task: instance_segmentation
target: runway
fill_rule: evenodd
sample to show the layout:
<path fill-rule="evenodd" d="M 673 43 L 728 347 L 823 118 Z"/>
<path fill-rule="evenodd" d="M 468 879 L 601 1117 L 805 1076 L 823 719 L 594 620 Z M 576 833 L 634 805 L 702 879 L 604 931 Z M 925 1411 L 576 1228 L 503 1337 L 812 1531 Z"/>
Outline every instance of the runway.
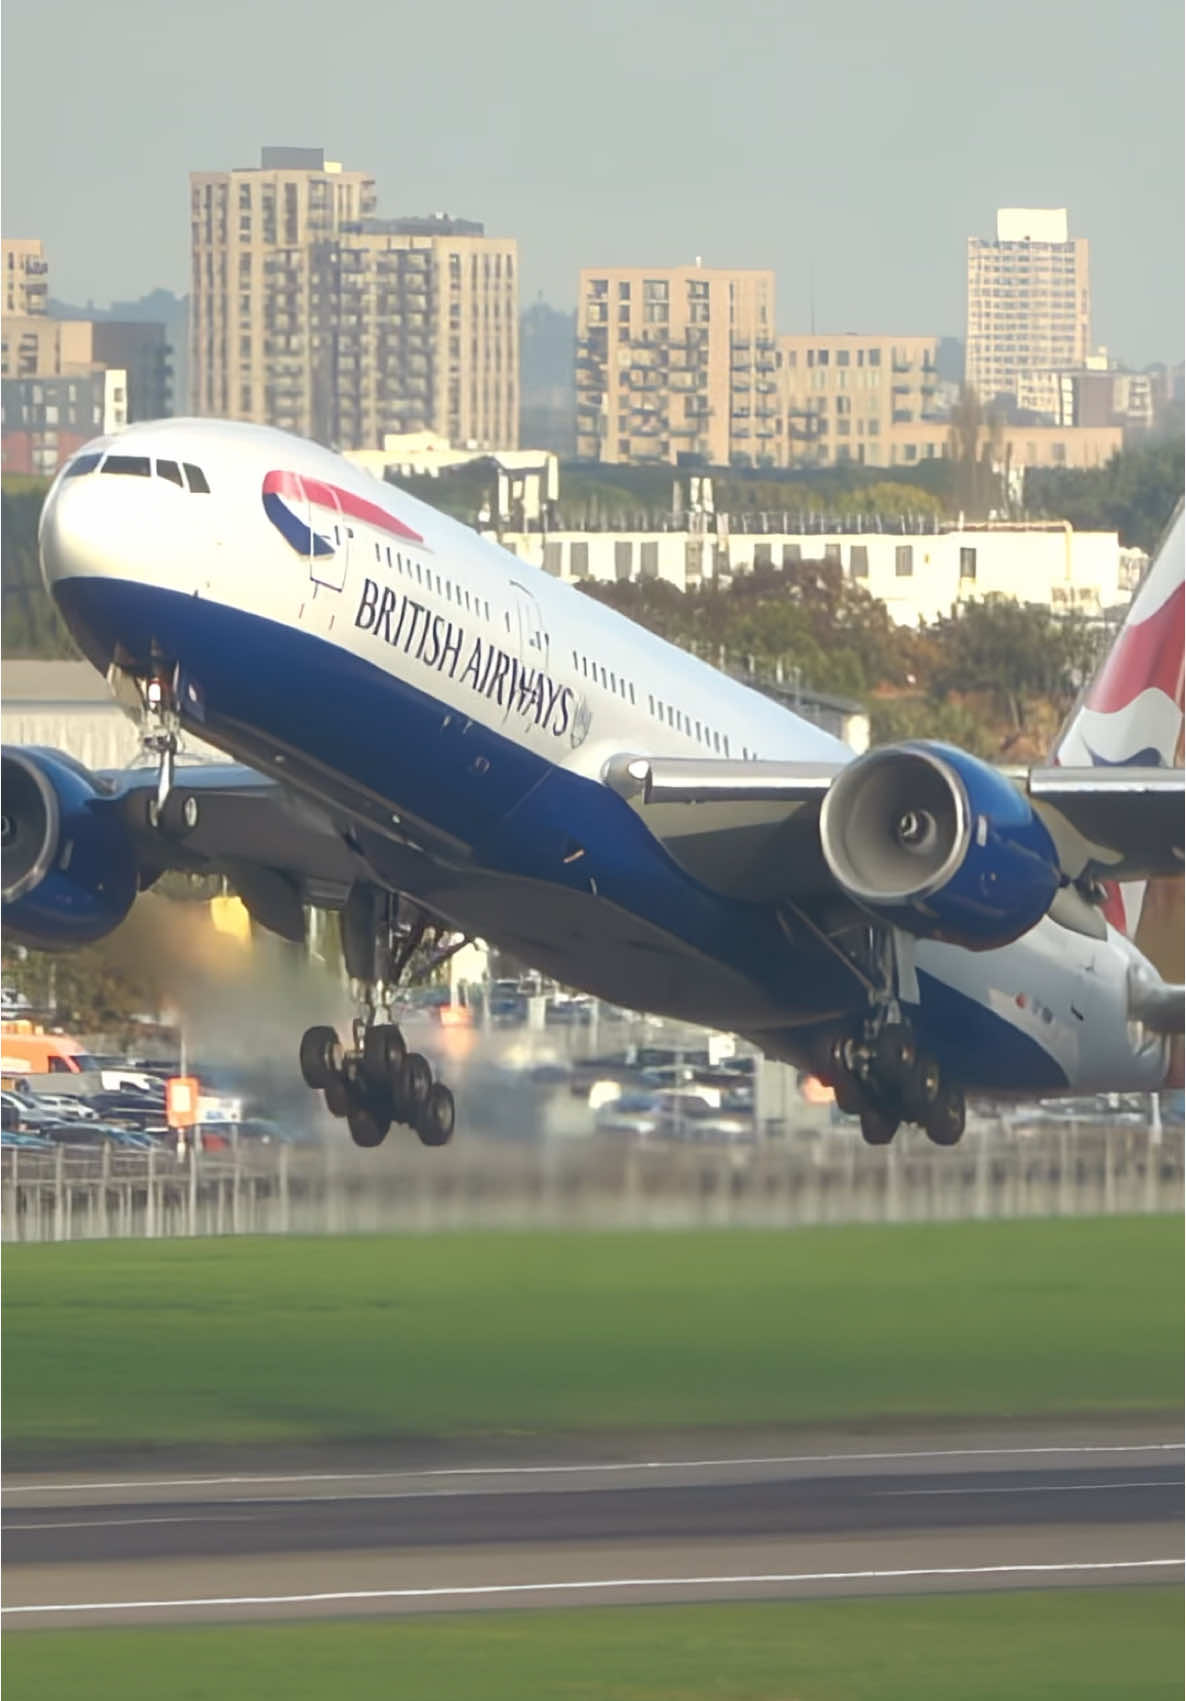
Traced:
<path fill-rule="evenodd" d="M 853 1446 L 850 1438 L 793 1451 L 603 1459 L 552 1459 L 350 1470 L 185 1474 L 105 1473 L 10 1479 L 4 1485 L 4 1626 L 433 1610 L 600 1600 L 680 1600 L 1178 1579 L 1182 1575 L 1183 1451 L 1180 1436 L 1151 1435 L 1147 1427 L 1086 1433 L 1058 1442 L 1000 1428 L 991 1438 L 899 1437 L 887 1448 Z"/>

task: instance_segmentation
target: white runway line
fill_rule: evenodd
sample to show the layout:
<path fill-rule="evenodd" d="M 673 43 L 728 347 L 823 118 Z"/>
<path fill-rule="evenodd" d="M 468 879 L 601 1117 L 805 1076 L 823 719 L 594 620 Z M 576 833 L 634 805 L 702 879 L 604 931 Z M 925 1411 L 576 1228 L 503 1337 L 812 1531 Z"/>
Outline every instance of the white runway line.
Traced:
<path fill-rule="evenodd" d="M 1078 1492 L 1102 1492 L 1121 1489 L 1186 1487 L 1186 1479 L 1162 1483 L 1154 1480 L 1095 1484 L 1016 1485 L 1000 1487 L 921 1489 L 913 1489 L 877 1492 L 877 1497 L 910 1497 L 933 1496 L 1026 1494 Z"/>
<path fill-rule="evenodd" d="M 1061 1574 L 1181 1567 L 1185 1561 L 1180 1557 L 1096 1562 L 1041 1563 L 820 1572 L 546 1581 L 527 1583 L 318 1592 L 268 1596 L 230 1596 L 108 1602 L 57 1603 L 0 1607 L 1 1614 L 82 1613 L 296 1605 L 383 1600 L 428 1600 L 603 1590 L 649 1589 L 875 1581 L 927 1578 Z"/>
<path fill-rule="evenodd" d="M 1185 1441 L 1159 1443 L 935 1449 L 673 1460 L 656 1460 L 557 1464 L 411 1468 L 357 1472 L 225 1475 L 150 1479 L 121 1479 L 94 1481 L 16 1483 L 3 1485 L 3 1494 L 80 1492 L 94 1490 L 178 1488 L 272 1484 L 392 1480 L 403 1478 L 442 1478 L 599 1473 L 621 1471 L 700 1470 L 739 1467 L 966 1458 L 991 1458 L 1183 1452 Z"/>

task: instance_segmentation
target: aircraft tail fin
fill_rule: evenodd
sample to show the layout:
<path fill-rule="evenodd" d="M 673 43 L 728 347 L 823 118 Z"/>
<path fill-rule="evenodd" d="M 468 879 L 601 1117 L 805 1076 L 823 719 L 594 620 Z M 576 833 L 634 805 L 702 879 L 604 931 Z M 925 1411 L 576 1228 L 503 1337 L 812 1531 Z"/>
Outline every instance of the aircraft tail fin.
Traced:
<path fill-rule="evenodd" d="M 1065 724 L 1052 753 L 1054 763 L 1079 766 L 1183 766 L 1183 667 L 1186 612 L 1186 514 L 1180 502 L 1113 643 Z M 1110 923 L 1130 936 L 1168 982 L 1183 982 L 1183 881 L 1176 877 L 1110 888 L 1103 912 Z"/>

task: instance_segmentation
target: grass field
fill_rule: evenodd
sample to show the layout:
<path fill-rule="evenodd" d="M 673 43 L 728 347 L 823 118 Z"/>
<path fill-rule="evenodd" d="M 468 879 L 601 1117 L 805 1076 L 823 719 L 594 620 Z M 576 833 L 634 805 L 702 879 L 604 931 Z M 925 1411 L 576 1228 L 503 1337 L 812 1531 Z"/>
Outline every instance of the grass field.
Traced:
<path fill-rule="evenodd" d="M 859 1600 L 452 1615 L 424 1619 L 172 1629 L 25 1632 L 5 1638 L 5 1700 L 93 1701 L 251 1701 L 275 1693 L 290 1701 L 320 1701 L 347 1688 L 352 1701 L 389 1701 L 393 1697 L 465 1697 L 469 1701 L 533 1701 L 556 1697 L 628 1701 L 940 1701 L 1117 1701 L 1182 1695 L 1181 1590 L 1168 1587 Z"/>
<path fill-rule="evenodd" d="M 792 1233 L 442 1235 L 430 1238 L 244 1239 L 11 1246 L 4 1251 L 4 1434 L 10 1467 L 32 1451 L 206 1443 L 373 1441 L 399 1436 L 791 1424 L 849 1419 L 1172 1410 L 1181 1402 L 1182 1226 L 1175 1218 L 821 1229 Z"/>

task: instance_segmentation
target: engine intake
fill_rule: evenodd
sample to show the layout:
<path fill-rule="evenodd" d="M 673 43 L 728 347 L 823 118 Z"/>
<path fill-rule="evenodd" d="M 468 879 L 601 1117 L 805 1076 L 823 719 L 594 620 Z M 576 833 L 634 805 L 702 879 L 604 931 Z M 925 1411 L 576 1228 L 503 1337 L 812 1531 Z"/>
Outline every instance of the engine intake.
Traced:
<path fill-rule="evenodd" d="M 1005 945 L 1030 929 L 1047 911 L 1062 880 L 1059 859 L 1049 832 L 1020 791 L 1003 775 L 966 752 L 930 741 L 885 747 L 857 759 L 843 770 L 828 791 L 820 815 L 821 847 L 831 873 L 847 895 L 881 921 L 925 937 L 949 941 L 977 951 Z"/>
<path fill-rule="evenodd" d="M 37 949 L 67 948 L 92 943 L 112 932 L 128 914 L 138 890 L 137 858 L 114 799 L 104 796 L 92 774 L 60 753 L 38 749 L 6 750 L 2 762 L 2 807 L 0 811 L 0 858 L 4 928 L 16 941 Z"/>

